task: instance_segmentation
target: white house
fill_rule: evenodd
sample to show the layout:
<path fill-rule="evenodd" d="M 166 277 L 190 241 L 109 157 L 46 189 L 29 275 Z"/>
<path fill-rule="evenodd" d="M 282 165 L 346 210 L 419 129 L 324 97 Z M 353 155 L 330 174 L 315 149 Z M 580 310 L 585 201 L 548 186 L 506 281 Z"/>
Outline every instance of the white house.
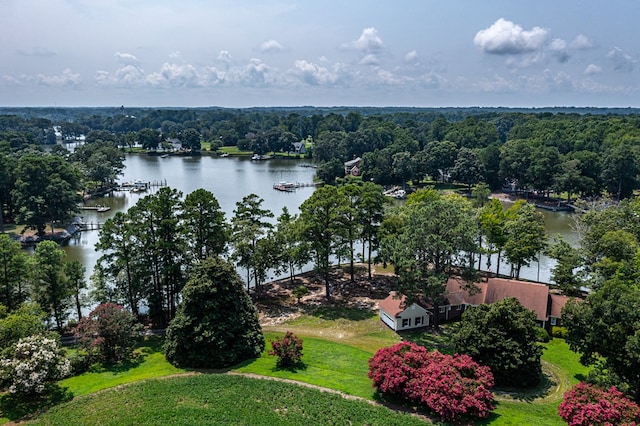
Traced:
<path fill-rule="evenodd" d="M 395 292 L 391 292 L 390 296 L 380 302 L 379 307 L 379 314 L 382 321 L 395 331 L 399 331 L 428 326 L 430 323 L 430 317 L 431 313 L 427 311 L 424 307 L 414 303 L 407 307 L 405 295 L 397 298 Z"/>

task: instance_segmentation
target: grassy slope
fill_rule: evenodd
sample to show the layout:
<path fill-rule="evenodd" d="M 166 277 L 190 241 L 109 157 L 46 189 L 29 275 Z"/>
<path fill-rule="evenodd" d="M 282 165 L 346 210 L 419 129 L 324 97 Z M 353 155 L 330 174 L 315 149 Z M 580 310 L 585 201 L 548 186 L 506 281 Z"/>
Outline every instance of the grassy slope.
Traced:
<path fill-rule="evenodd" d="M 399 336 L 389 330 L 375 316 L 341 308 L 317 310 L 313 315 L 306 315 L 279 326 L 265 327 L 266 340 L 272 339 L 290 329 L 304 339 L 304 367 L 296 370 L 284 370 L 275 368 L 275 358 L 264 354 L 258 359 L 245 362 L 233 369 L 240 373 L 251 373 L 295 380 L 333 389 L 368 399 L 373 399 L 373 390 L 367 376 L 367 361 L 378 348 L 390 345 L 400 340 Z M 571 352 L 564 341 L 556 339 L 547 344 L 543 357 L 546 362 L 545 369 L 554 370 L 560 385 L 549 384 L 541 390 L 551 391 L 545 398 L 538 398 L 535 391 L 510 397 L 500 396 L 495 414 L 481 424 L 512 425 L 563 425 L 556 411 L 563 391 L 580 380 L 588 370 L 578 363 L 578 355 Z M 145 361 L 127 370 L 117 370 L 87 373 L 61 382 L 76 397 L 121 384 L 149 378 L 170 375 L 181 371 L 169 365 L 162 356 L 158 342 L 152 341 L 142 348 Z M 433 348 L 446 349 L 448 343 L 446 334 L 440 335 L 414 333 L 405 337 Z M 78 407 L 72 403 L 70 409 L 77 410 L 84 398 L 78 398 Z M 109 390 L 107 399 L 115 398 Z M 90 398 L 100 398 L 91 394 Z M 132 418 L 131 423 L 138 422 Z"/>
<path fill-rule="evenodd" d="M 292 384 L 234 376 L 213 374 L 177 377 L 135 383 L 126 387 L 87 396 L 53 408 L 32 424 L 53 425 L 86 425 L 91 424 L 112 425 L 131 424 L 140 425 L 177 424 L 199 425 L 203 424 L 266 425 L 324 425 L 329 424 L 408 425 L 419 425 L 425 422 L 406 414 L 392 412 L 383 407 L 373 406 L 365 401 L 344 399 L 340 396 Z"/>

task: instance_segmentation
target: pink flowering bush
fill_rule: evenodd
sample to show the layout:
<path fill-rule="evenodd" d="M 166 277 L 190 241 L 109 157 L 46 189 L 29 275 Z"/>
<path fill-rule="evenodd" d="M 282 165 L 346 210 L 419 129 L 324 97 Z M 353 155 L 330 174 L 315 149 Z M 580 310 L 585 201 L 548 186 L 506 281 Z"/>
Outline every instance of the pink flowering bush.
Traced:
<path fill-rule="evenodd" d="M 121 306 L 113 303 L 105 303 L 96 307 L 88 316 L 81 319 L 76 328 L 75 333 L 80 348 L 86 350 L 91 358 L 102 363 L 111 364 L 126 361 L 131 359 L 141 327 L 134 316 Z"/>
<path fill-rule="evenodd" d="M 268 352 L 270 355 L 278 357 L 277 365 L 281 367 L 293 366 L 301 362 L 303 346 L 303 340 L 299 338 L 293 333 L 291 331 L 287 331 L 284 337 L 271 340 L 272 350 Z"/>
<path fill-rule="evenodd" d="M 31 395 L 43 393 L 46 384 L 53 382 L 68 376 L 71 370 L 70 363 L 63 353 L 56 340 L 40 335 L 36 335 L 20 339 L 16 345 L 11 357 L 0 359 L 0 379 L 3 385 L 8 387 L 8 391 L 14 394 Z"/>
<path fill-rule="evenodd" d="M 446 355 L 436 351 L 429 351 L 425 348 L 410 342 L 402 342 L 393 346 L 380 349 L 369 361 L 369 375 L 374 385 L 380 392 L 423 405 L 443 419 L 449 421 L 457 420 L 462 417 L 485 417 L 494 409 L 493 395 L 489 390 L 493 385 L 493 376 L 489 368 L 478 364 L 466 355 Z"/>
<path fill-rule="evenodd" d="M 634 402 L 625 397 L 615 386 L 606 390 L 581 382 L 565 393 L 563 401 L 559 407 L 559 414 L 569 426 L 588 426 L 597 425 L 608 426 L 619 425 L 634 426 L 640 423 L 640 407 Z"/>

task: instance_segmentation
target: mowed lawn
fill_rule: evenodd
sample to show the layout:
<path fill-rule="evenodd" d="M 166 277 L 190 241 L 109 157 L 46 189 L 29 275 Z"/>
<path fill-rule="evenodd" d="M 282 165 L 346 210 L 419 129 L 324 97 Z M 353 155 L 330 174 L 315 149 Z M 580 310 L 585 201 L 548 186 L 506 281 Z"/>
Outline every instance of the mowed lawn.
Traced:
<path fill-rule="evenodd" d="M 190 373 L 171 366 L 164 358 L 158 340 L 151 340 L 139 349 L 143 360 L 126 368 L 90 372 L 60 382 L 75 397 L 73 401 L 56 406 L 43 414 L 38 424 L 95 424 L 98 418 L 101 424 L 230 424 L 273 424 L 274 419 L 283 424 L 346 424 L 341 419 L 349 419 L 355 424 L 413 424 L 414 418 L 392 417 L 395 413 L 383 407 L 374 407 L 365 402 L 348 400 L 340 396 L 287 383 L 221 374 Z M 396 343 L 401 338 L 380 322 L 375 315 L 342 308 L 320 310 L 280 325 L 264 328 L 267 348 L 260 358 L 247 361 L 231 369 L 234 374 L 254 374 L 298 381 L 370 400 L 374 400 L 374 390 L 367 376 L 368 360 L 378 348 Z M 554 379 L 527 393 L 506 395 L 498 394 L 497 408 L 490 418 L 477 424 L 516 425 L 563 425 L 556 411 L 564 391 L 582 378 L 589 371 L 578 363 L 579 356 L 570 351 L 563 340 L 555 339 L 547 344 L 543 357 L 546 371 L 552 371 Z M 270 349 L 269 340 L 281 336 L 290 329 L 304 340 L 303 365 L 294 369 L 276 368 L 276 358 L 265 353 Z M 406 337 L 432 347 L 446 347 L 448 343 L 446 333 L 441 336 L 428 333 L 422 336 L 414 333 Z M 333 419 L 318 416 L 316 421 L 310 420 L 314 402 L 329 413 L 336 406 Z M 300 401 L 287 397 L 290 393 L 304 395 Z M 370 408 L 374 417 L 359 417 Z M 68 423 L 72 419 L 83 419 L 84 422 Z M 140 412 L 147 413 L 148 419 L 142 418 Z M 346 401 L 345 407 L 336 401 Z M 365 404 L 354 407 L 350 403 Z M 161 379 L 157 377 L 179 375 Z"/>

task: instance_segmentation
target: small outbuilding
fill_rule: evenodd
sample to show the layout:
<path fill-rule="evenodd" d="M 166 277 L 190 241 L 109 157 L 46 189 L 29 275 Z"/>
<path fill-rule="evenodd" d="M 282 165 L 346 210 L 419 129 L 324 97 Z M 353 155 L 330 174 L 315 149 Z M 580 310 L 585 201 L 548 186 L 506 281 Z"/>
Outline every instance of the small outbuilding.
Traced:
<path fill-rule="evenodd" d="M 421 305 L 416 303 L 406 306 L 406 296 L 398 296 L 395 292 L 391 292 L 389 296 L 380 302 L 379 307 L 379 311 L 380 319 L 391 328 L 396 331 L 406 330 L 428 326 L 430 323 L 430 317 L 431 313 Z"/>

